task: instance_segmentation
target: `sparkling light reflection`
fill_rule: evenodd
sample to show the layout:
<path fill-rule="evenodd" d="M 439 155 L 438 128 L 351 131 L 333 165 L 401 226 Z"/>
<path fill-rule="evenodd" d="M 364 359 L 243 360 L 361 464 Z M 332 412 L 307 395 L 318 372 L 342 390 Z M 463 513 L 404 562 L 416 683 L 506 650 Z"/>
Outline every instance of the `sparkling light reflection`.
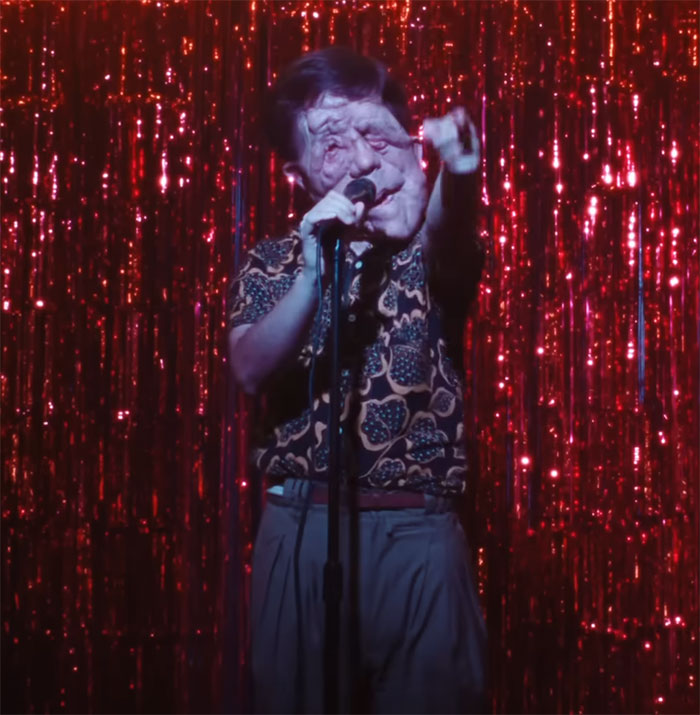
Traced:
<path fill-rule="evenodd" d="M 466 521 L 491 638 L 494 712 L 697 712 L 698 554 L 698 9 L 696 3 L 508 3 L 308 2 L 3 3 L 2 293 L 3 654 L 15 687 L 7 711 L 215 711 L 229 689 L 244 693 L 245 631 L 256 482 L 247 470 L 246 446 L 258 413 L 239 396 L 227 395 L 224 320 L 225 287 L 244 246 L 300 217 L 296 190 L 259 143 L 261 96 L 284 65 L 302 51 L 334 40 L 376 54 L 405 82 L 415 121 L 465 104 L 478 126 L 483 145 L 480 232 L 488 251 L 477 314 L 467 327 L 467 434 L 475 434 L 474 510 Z M 438 167 L 429 151 L 423 160 L 432 177 Z"/>

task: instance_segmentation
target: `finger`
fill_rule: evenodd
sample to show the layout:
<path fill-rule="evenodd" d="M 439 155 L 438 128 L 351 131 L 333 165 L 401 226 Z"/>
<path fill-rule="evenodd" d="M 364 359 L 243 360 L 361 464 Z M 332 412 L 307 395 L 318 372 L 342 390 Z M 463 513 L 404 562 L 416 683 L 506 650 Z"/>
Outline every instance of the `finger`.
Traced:
<path fill-rule="evenodd" d="M 300 224 L 300 232 L 303 237 L 307 237 L 312 233 L 314 228 L 313 221 L 309 219 L 308 214 L 305 214 L 302 218 Z"/>
<path fill-rule="evenodd" d="M 354 220 L 354 205 L 348 199 L 338 200 L 334 199 L 328 200 L 325 199 L 312 209 L 303 217 L 302 221 L 310 231 L 315 231 L 319 224 L 326 223 L 335 219 L 341 220 L 344 224 Z"/>
<path fill-rule="evenodd" d="M 441 118 L 428 120 L 426 121 L 427 127 L 424 131 L 424 135 L 433 146 L 439 150 L 443 146 L 459 139 L 459 128 L 453 116 L 449 114 Z"/>
<path fill-rule="evenodd" d="M 346 217 L 354 217 L 354 204 L 348 198 L 338 194 L 336 194 L 324 200 L 323 210 L 326 214 L 329 212 L 334 216 L 339 218 Z M 321 208 L 320 203 L 318 208 Z"/>
<path fill-rule="evenodd" d="M 435 119 L 429 118 L 423 118 L 421 125 L 421 133 L 424 140 L 429 140 L 432 132 L 432 125 Z"/>
<path fill-rule="evenodd" d="M 354 226 L 362 217 L 362 212 L 364 211 L 364 207 L 358 214 L 356 204 L 353 204 L 352 211 L 348 214 L 344 213 L 342 214 L 338 214 L 338 220 L 342 221 L 346 226 Z"/>
<path fill-rule="evenodd" d="M 423 131 L 423 138 L 431 144 L 434 144 L 436 140 L 436 136 L 439 132 L 439 119 L 433 118 L 425 118 L 422 125 Z"/>
<path fill-rule="evenodd" d="M 343 207 L 330 206 L 326 207 L 323 211 L 319 211 L 314 217 L 314 222 L 315 226 L 323 225 L 337 220 L 347 225 L 352 225 L 355 221 L 355 216 L 354 207 L 351 203 L 350 207 L 342 206 Z"/>
<path fill-rule="evenodd" d="M 329 202 L 330 201 L 337 200 L 341 202 L 350 201 L 343 194 L 338 191 L 331 189 L 326 195 L 319 203 Z"/>
<path fill-rule="evenodd" d="M 468 120 L 468 116 L 466 110 L 462 107 L 456 107 L 450 114 L 460 130 L 464 128 Z"/>
<path fill-rule="evenodd" d="M 335 190 L 331 190 L 322 201 L 332 201 L 340 204 L 347 205 L 351 205 L 354 203 L 343 193 L 339 192 Z"/>
<path fill-rule="evenodd" d="M 331 191 L 322 201 L 319 205 L 321 207 L 321 203 L 325 206 L 331 207 L 339 212 L 343 212 L 354 213 L 354 203 L 345 196 L 335 191 Z"/>

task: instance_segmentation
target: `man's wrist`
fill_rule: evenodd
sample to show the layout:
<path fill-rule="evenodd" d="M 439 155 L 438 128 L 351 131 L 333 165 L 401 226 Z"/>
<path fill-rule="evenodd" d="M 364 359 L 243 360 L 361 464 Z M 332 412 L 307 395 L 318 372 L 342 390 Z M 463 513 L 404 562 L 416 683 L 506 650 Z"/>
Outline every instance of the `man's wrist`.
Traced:
<path fill-rule="evenodd" d="M 308 264 L 304 264 L 298 274 L 297 279 L 298 282 L 305 287 L 315 289 L 317 278 L 317 270 L 315 266 L 309 266 Z"/>
<path fill-rule="evenodd" d="M 457 152 L 442 160 L 446 171 L 453 175 L 465 175 L 472 174 L 476 171 L 478 164 L 473 154 L 462 152 Z"/>

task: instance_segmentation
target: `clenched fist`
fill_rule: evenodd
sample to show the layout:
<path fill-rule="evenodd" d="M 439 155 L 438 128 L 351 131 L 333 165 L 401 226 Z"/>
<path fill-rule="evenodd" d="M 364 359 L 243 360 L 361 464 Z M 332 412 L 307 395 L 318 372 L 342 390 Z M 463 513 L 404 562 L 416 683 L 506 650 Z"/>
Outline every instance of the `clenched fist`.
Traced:
<path fill-rule="evenodd" d="M 423 133 L 425 140 L 437 150 L 448 171 L 457 174 L 467 174 L 475 172 L 479 165 L 480 159 L 479 142 L 476 129 L 464 108 L 459 107 L 440 118 L 426 118 L 423 123 Z M 470 147 L 466 147 L 464 139 L 468 130 Z"/>
<path fill-rule="evenodd" d="M 303 216 L 300 226 L 300 230 L 302 241 L 302 253 L 304 264 L 304 270 L 315 277 L 317 268 L 318 243 L 323 229 L 337 221 L 347 226 L 357 226 L 362 221 L 366 206 L 361 202 L 354 203 L 337 191 L 331 190 Z M 323 274 L 324 266 L 320 265 Z"/>

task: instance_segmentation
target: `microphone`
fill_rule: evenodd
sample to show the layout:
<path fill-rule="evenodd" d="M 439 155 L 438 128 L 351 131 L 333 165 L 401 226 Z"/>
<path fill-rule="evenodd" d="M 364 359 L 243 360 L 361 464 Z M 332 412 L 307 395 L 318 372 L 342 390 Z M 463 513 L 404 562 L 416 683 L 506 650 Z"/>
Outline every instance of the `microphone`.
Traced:
<path fill-rule="evenodd" d="M 362 202 L 366 205 L 374 203 L 376 196 L 376 186 L 369 178 L 357 178 L 348 183 L 344 190 L 344 194 L 352 203 Z"/>
<path fill-rule="evenodd" d="M 374 203 L 376 196 L 376 186 L 370 179 L 362 177 L 350 181 L 346 186 L 343 192 L 344 196 L 354 203 L 362 202 L 367 206 Z M 341 236 L 347 227 L 340 221 L 336 219 L 322 229 L 320 237 L 322 244 L 330 246 L 335 240 Z"/>

